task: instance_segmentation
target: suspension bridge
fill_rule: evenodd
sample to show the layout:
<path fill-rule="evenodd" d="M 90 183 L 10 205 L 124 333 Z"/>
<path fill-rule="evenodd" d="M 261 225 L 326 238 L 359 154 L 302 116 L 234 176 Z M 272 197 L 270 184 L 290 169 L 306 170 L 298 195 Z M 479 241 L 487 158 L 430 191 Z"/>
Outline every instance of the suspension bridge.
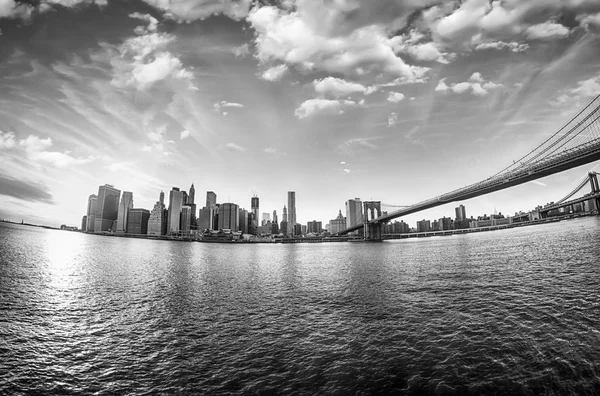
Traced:
<path fill-rule="evenodd" d="M 486 179 L 462 188 L 408 206 L 398 205 L 398 209 L 384 215 L 381 210 L 381 203 L 377 201 L 368 201 L 363 203 L 364 207 L 363 216 L 365 222 L 348 228 L 337 234 L 343 235 L 363 228 L 365 240 L 382 241 L 382 225 L 393 219 L 422 211 L 452 202 L 466 200 L 521 184 L 583 165 L 600 159 L 600 95 L 598 95 L 555 133 L 540 144 L 530 152 L 512 164 Z M 597 177 L 594 173 L 589 179 L 592 187 L 592 193 L 598 195 L 599 190 Z M 570 198 L 587 184 L 587 179 L 573 195 L 566 197 L 565 201 Z"/>

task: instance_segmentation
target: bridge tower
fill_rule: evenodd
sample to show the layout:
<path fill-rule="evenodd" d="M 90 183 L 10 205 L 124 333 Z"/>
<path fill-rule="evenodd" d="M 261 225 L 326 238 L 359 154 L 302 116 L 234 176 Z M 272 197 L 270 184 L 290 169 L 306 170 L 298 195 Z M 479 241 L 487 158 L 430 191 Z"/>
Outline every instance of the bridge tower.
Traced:
<path fill-rule="evenodd" d="M 367 241 L 383 241 L 383 223 L 377 222 L 372 221 L 382 215 L 381 208 L 381 201 L 364 201 L 363 206 L 364 240 Z"/>
<path fill-rule="evenodd" d="M 589 201 L 591 211 L 596 213 L 600 213 L 600 197 L 597 195 L 600 194 L 600 185 L 598 179 L 598 174 L 595 172 L 589 172 L 588 175 L 591 187 L 591 193 L 596 196 Z"/>

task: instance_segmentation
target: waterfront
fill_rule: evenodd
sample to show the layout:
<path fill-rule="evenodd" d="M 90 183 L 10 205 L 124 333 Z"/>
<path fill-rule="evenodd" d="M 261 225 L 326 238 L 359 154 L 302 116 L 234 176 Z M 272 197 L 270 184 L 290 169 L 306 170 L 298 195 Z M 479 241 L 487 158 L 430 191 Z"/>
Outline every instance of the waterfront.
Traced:
<path fill-rule="evenodd" d="M 410 239 L 371 244 L 206 244 L 125 238 L 113 238 L 0 223 L 0 394 L 62 394 L 85 393 L 112 394 L 182 393 L 195 394 L 305 394 L 438 393 L 563 394 L 600 392 L 600 243 L 600 217 L 588 217 L 564 222 L 442 238 Z"/>

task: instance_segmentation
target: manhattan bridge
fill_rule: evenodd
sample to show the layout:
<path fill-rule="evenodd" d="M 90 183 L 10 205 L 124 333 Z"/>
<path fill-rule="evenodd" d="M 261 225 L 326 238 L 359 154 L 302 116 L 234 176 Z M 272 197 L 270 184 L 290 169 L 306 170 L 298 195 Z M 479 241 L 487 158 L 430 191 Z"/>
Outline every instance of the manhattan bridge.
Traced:
<path fill-rule="evenodd" d="M 409 206 L 403 206 L 399 209 L 387 214 L 382 214 L 380 201 L 372 201 L 364 202 L 364 223 L 343 230 L 338 235 L 346 234 L 364 228 L 364 240 L 375 241 L 383 240 L 382 226 L 390 220 L 449 203 L 469 199 L 511 187 L 586 164 L 600 159 L 600 95 L 598 95 L 556 132 L 520 159 L 486 179 L 470 185 Z M 574 191 L 553 205 L 557 207 L 566 205 L 573 202 L 567 200 L 587 185 L 591 185 L 591 193 L 586 199 L 594 199 L 596 208 L 600 208 L 600 190 L 597 174 L 591 172 Z"/>

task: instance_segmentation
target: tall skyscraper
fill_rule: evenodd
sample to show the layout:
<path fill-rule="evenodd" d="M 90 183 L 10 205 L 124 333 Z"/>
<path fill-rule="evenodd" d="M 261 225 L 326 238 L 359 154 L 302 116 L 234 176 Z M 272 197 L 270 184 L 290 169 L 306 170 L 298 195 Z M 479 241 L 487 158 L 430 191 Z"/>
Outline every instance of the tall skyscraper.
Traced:
<path fill-rule="evenodd" d="M 195 188 L 193 182 L 189 190 L 188 199 L 187 205 L 190 206 L 191 212 L 190 222 L 190 226 L 192 229 L 196 229 L 197 221 L 196 212 L 197 214 L 197 207 L 195 203 Z"/>
<path fill-rule="evenodd" d="M 190 231 L 191 222 L 192 210 L 190 206 L 188 205 L 183 205 L 181 210 L 180 221 L 180 232 L 185 236 L 189 235 Z"/>
<path fill-rule="evenodd" d="M 193 182 L 189 190 L 188 199 L 188 205 L 190 204 L 194 204 L 195 202 L 195 188 Z"/>
<path fill-rule="evenodd" d="M 107 184 L 99 187 L 94 223 L 94 232 L 111 231 L 115 231 L 113 228 L 113 222 L 116 222 L 118 216 L 119 200 L 121 191 L 114 188 L 114 186 Z"/>
<path fill-rule="evenodd" d="M 133 196 L 132 192 L 124 191 L 122 195 L 121 200 L 119 206 L 117 221 L 117 227 L 116 232 L 122 233 L 127 231 L 128 211 L 133 208 Z"/>
<path fill-rule="evenodd" d="M 340 210 L 338 215 L 336 219 L 334 219 L 330 220 L 329 225 L 329 231 L 331 234 L 335 234 L 346 229 L 347 228 L 346 223 L 346 218 L 342 215 L 341 210 Z"/>
<path fill-rule="evenodd" d="M 296 223 L 296 199 L 295 192 L 293 191 L 288 191 L 288 216 L 287 225 L 288 231 L 294 232 Z"/>
<path fill-rule="evenodd" d="M 219 227 L 218 225 L 219 230 L 228 229 L 236 233 L 239 229 L 239 209 L 238 205 L 231 203 L 224 203 L 219 206 L 219 220 L 218 218 Z"/>
<path fill-rule="evenodd" d="M 89 196 L 88 201 L 86 225 L 85 231 L 93 232 L 94 231 L 95 221 L 95 215 L 97 203 L 97 195 L 93 194 Z"/>
<path fill-rule="evenodd" d="M 168 217 L 167 226 L 167 230 L 168 234 L 175 234 L 179 233 L 180 229 L 180 217 L 181 211 L 183 204 L 183 193 L 177 187 L 173 187 L 170 192 L 169 199 Z"/>
<path fill-rule="evenodd" d="M 461 221 L 467 220 L 466 219 L 466 209 L 461 203 L 461 205 L 455 208 L 456 220 Z"/>
<path fill-rule="evenodd" d="M 346 222 L 347 228 L 353 227 L 359 224 L 363 223 L 363 212 L 362 203 L 359 197 L 353 200 L 351 199 L 346 202 Z"/>
<path fill-rule="evenodd" d="M 286 221 L 288 220 L 287 209 L 285 205 L 284 204 L 282 215 L 282 221 L 288 222 Z"/>
<path fill-rule="evenodd" d="M 149 216 L 147 234 L 149 235 L 158 236 L 165 235 L 167 230 L 167 212 L 166 208 L 164 204 L 164 193 L 162 190 L 159 196 L 159 201 L 156 202 Z"/>
<path fill-rule="evenodd" d="M 263 213 L 262 216 L 262 221 L 261 225 L 264 225 L 271 220 L 270 215 L 270 213 Z"/>
<path fill-rule="evenodd" d="M 81 230 L 81 231 L 85 231 L 87 227 L 87 215 L 85 215 L 82 217 Z"/>
<path fill-rule="evenodd" d="M 239 212 L 239 224 L 238 231 L 240 231 L 244 234 L 248 234 L 248 211 L 240 207 Z"/>
<path fill-rule="evenodd" d="M 272 222 L 276 224 L 278 224 L 278 219 L 276 210 L 274 210 L 273 213 L 273 218 Z"/>
<path fill-rule="evenodd" d="M 259 197 L 255 196 L 251 198 L 251 210 L 253 214 L 253 225 L 254 227 L 258 227 L 259 223 Z"/>
<path fill-rule="evenodd" d="M 150 213 L 147 209 L 137 208 L 132 208 L 128 210 L 127 228 L 126 228 L 125 232 L 129 234 L 141 234 L 145 235 L 148 231 L 148 225 L 149 221 Z"/>
<path fill-rule="evenodd" d="M 207 194 L 206 201 L 206 205 L 205 207 L 209 209 L 213 209 L 216 208 L 217 197 L 215 193 L 212 191 L 208 191 Z"/>

